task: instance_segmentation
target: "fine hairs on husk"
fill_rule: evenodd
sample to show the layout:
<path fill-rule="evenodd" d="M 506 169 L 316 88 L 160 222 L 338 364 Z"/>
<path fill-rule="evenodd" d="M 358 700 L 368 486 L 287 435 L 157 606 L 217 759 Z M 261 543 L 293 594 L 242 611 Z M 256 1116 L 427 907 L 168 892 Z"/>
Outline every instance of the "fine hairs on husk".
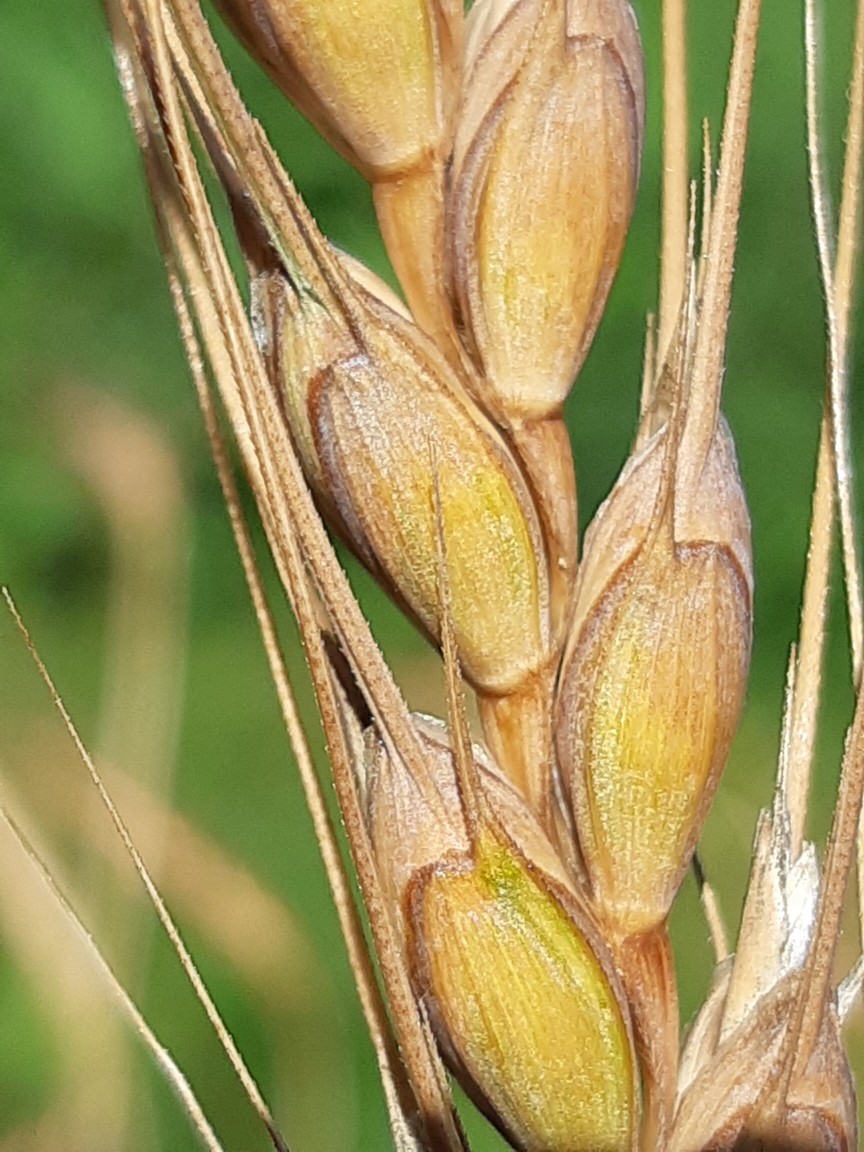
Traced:
<path fill-rule="evenodd" d="M 765 242 L 745 190 L 773 172 L 760 143 L 791 110 L 767 94 L 781 17 L 745 0 L 706 15 L 665 0 L 657 14 L 632 0 L 441 0 L 217 0 L 222 18 L 272 80 L 273 144 L 244 104 L 248 66 L 222 24 L 191 0 L 104 0 L 115 60 L 137 141 L 182 342 L 294 761 L 254 728 L 211 748 L 188 810 L 165 801 L 171 762 L 189 756 L 181 712 L 188 569 L 182 466 L 154 423 L 80 385 L 59 388 L 52 416 L 69 461 L 103 508 L 111 557 L 108 672 L 101 733 L 79 732 L 47 666 L 51 634 L 10 565 L 7 636 L 15 659 L 1 801 L 0 927 L 15 969 L 33 971 L 57 1018 L 72 1017 L 62 1072 L 0 1122 L 0 1149 L 184 1147 L 175 1105 L 164 1123 L 139 1098 L 125 1039 L 96 1008 L 100 988 L 119 1003 L 204 1147 L 381 1147 L 413 1152 L 511 1147 L 525 1151 L 857 1148 L 856 1038 L 864 912 L 851 913 L 864 779 L 864 632 L 855 486 L 855 301 L 864 118 L 864 0 L 850 0 L 841 16 L 803 0 L 797 15 L 807 139 L 792 163 L 811 240 L 807 273 Z M 356 1080 L 319 953 L 333 950 L 269 891 L 293 876 L 282 858 L 307 831 L 306 807 L 324 867 L 313 904 L 336 914 L 378 1079 Z M 341 155 L 352 204 L 366 185 L 391 267 L 341 251 L 291 182 L 309 134 L 285 97 Z M 215 1089 L 163 1006 L 177 997 L 136 892 L 144 892 L 237 1085 Z M 806 557 L 799 610 L 759 558 L 787 533 L 787 493 L 812 481 L 810 528 L 784 555 Z M 812 425 L 778 434 L 776 378 L 805 342 L 803 315 L 821 308 L 805 391 Z M 735 348 L 751 317 L 732 280 L 751 263 L 776 291 L 784 338 Z M 28 679 L 43 682 L 80 765 L 61 764 L 54 737 L 27 730 Z M 253 989 L 273 1040 L 270 1067 L 231 998 L 214 955 Z M 204 830 L 223 801 L 226 840 L 276 845 L 267 883 Z M 244 664 L 221 639 L 218 729 L 248 697 Z M 428 646 L 410 660 L 387 635 L 382 590 Z M 759 727 L 765 683 L 773 683 L 775 748 Z M 221 608 L 211 592 L 205 628 L 218 665 Z M 660 249 L 659 283 L 631 261 L 639 247 Z M 759 647 L 767 631 L 781 633 L 784 662 Z M 191 587 L 214 580 L 223 560 L 203 564 Z M 697 31 L 716 47 L 687 59 Z M 795 187 L 772 197 L 780 214 Z M 842 105 L 829 81 L 845 75 Z"/>

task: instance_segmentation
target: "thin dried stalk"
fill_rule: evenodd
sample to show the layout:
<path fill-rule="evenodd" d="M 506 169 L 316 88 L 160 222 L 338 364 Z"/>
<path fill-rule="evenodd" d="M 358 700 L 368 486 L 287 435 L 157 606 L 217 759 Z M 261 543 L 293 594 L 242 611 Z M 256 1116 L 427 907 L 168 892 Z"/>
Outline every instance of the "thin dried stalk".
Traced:
<path fill-rule="evenodd" d="M 784 1056 L 784 1072 L 788 1081 L 802 1075 L 817 1043 L 832 981 L 833 960 L 839 936 L 843 901 L 853 863 L 864 793 L 864 697 L 860 685 L 862 629 L 864 625 L 854 520 L 851 507 L 852 472 L 846 416 L 847 406 L 848 317 L 854 285 L 852 254 L 847 245 L 854 245 L 861 202 L 862 120 L 864 116 L 864 3 L 858 4 L 841 213 L 840 246 L 833 264 L 817 107 L 819 83 L 817 72 L 816 0 L 806 0 L 806 32 L 808 136 L 817 241 L 826 302 L 828 338 L 828 396 L 834 481 L 838 495 L 853 665 L 852 680 L 858 687 L 855 717 L 847 741 L 834 818 L 827 851 L 820 915 L 807 967 L 798 1013 Z M 837 296 L 835 277 L 840 269 L 841 295 Z M 818 612 L 824 612 L 824 594 Z M 824 446 L 820 439 L 820 464 Z M 812 742 L 806 751 L 812 756 Z"/>
<path fill-rule="evenodd" d="M 171 1085 L 208 1152 L 225 1152 L 219 1141 L 188 1081 L 166 1048 L 159 1040 L 103 956 L 99 948 L 56 882 L 53 872 L 43 863 L 38 854 L 5 805 L 0 801 L 0 819 L 16 842 L 50 895 L 53 905 L 72 926 L 105 987 L 115 998 L 122 1011 L 140 1037 L 167 1081 Z"/>
<path fill-rule="evenodd" d="M 854 258 L 860 202 L 862 111 L 864 95 L 864 18 L 859 4 L 854 51 L 839 236 L 835 258 L 819 130 L 817 58 L 818 54 L 816 5 L 808 0 L 806 11 L 808 150 L 819 263 L 825 292 L 828 335 L 825 412 L 822 420 L 813 500 L 807 573 L 803 595 L 796 689 L 792 707 L 795 736 L 790 745 L 790 808 L 793 824 L 793 844 L 799 852 L 803 838 L 820 694 L 835 501 L 841 488 L 846 489 L 840 503 L 844 566 L 852 649 L 853 683 L 859 680 L 862 616 L 855 527 L 852 515 L 851 467 L 845 414 L 848 406 L 845 381 L 848 352 L 848 317 L 854 293 Z"/>
<path fill-rule="evenodd" d="M 661 238 L 662 242 L 657 345 L 660 363 L 664 361 L 669 350 L 684 298 L 686 271 L 689 188 L 689 112 L 687 91 L 686 2 L 682 0 L 664 0 L 662 21 L 663 37 L 663 181 Z"/>
<path fill-rule="evenodd" d="M 854 288 L 854 248 L 838 252 L 836 259 L 843 273 L 842 288 L 844 295 L 838 299 L 836 290 L 834 246 L 818 125 L 818 101 L 816 0 L 806 0 L 805 35 L 807 70 L 808 141 L 815 227 L 821 272 L 826 301 L 826 323 L 828 335 L 828 382 L 837 486 L 852 656 L 853 684 L 859 683 L 864 652 L 864 611 L 855 524 L 853 486 L 847 413 L 848 339 L 848 319 Z M 844 220 L 843 245 L 854 245 L 857 230 L 856 221 L 860 213 L 862 88 L 861 5 L 856 36 L 841 213 Z"/>
<path fill-rule="evenodd" d="M 251 1103 L 269 1134 L 276 1152 L 289 1152 L 258 1087 L 209 993 L 148 869 L 107 789 L 95 764 L 83 743 L 57 690 L 8 591 L 3 589 L 4 599 L 68 733 L 125 848 L 161 924 L 200 1003 L 203 1008 Z"/>

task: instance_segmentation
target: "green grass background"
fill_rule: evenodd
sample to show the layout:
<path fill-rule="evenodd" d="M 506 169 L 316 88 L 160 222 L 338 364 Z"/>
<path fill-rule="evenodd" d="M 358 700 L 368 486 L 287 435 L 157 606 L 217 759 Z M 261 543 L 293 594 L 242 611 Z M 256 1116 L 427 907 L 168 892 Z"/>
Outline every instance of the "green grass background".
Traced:
<path fill-rule="evenodd" d="M 255 993 L 195 926 L 188 933 L 202 969 L 297 1152 L 386 1148 L 386 1125 L 373 1062 L 222 505 L 175 328 L 135 148 L 114 72 L 100 4 L 43 0 L 41 4 L 0 4 L 0 579 L 12 589 L 86 741 L 98 747 L 106 679 L 118 675 L 105 658 L 114 546 L 97 499 L 69 460 L 68 416 L 80 386 L 108 396 L 153 424 L 170 448 L 182 478 L 182 547 L 189 587 L 163 590 L 166 608 L 184 620 L 176 672 L 179 742 L 167 784 L 171 803 L 255 875 L 297 919 L 307 937 L 301 978 Z M 769 799 L 787 654 L 796 633 L 824 372 L 823 322 L 805 177 L 801 4 L 765 4 L 730 334 L 725 401 L 752 507 L 757 584 L 754 655 L 747 710 L 701 851 L 732 927 L 739 913 L 756 810 Z M 659 3 L 638 2 L 649 69 L 649 112 L 642 185 L 628 248 L 600 331 L 569 408 L 584 523 L 612 484 L 634 433 L 645 315 L 656 302 L 659 192 Z M 25 803 L 26 823 L 43 834 L 82 908 L 93 907 L 93 929 L 193 1081 L 228 1149 L 268 1147 L 160 939 L 132 929 L 122 901 L 98 895 L 85 850 L 66 833 L 51 833 L 39 800 Z M 22 957 L 12 915 L 0 915 L 0 1152 L 37 1148 L 37 1121 L 63 1088 L 69 1023 Z M 366 187 L 314 134 L 238 49 L 228 45 L 239 82 L 321 225 L 338 244 L 386 272 Z M 0 616 L 0 772 L 25 796 L 51 767 L 80 774 L 9 620 Z M 731 0 L 690 6 L 693 172 L 702 116 L 719 130 L 734 10 Z M 824 837 L 851 703 L 840 579 L 836 579 L 812 832 Z M 179 1151 L 197 1146 L 179 1110 L 133 1042 L 128 1152 Z M 838 185 L 853 0 L 829 0 L 825 22 L 825 138 L 831 178 Z M 431 667 L 424 647 L 382 598 L 360 580 L 379 637 L 419 702 L 424 700 Z M 689 881 L 675 915 L 684 1019 L 693 1013 L 711 970 L 705 931 Z M 143 696 L 128 716 L 128 737 L 111 756 L 134 771 L 137 733 L 148 706 Z M 470 1122 L 479 1150 L 502 1146 L 481 1122 Z M 70 1132 L 69 1147 L 106 1147 L 95 1120 L 81 1145 Z M 853 429 L 861 426 L 860 386 L 853 395 Z M 854 360 L 860 385 L 863 349 L 859 324 Z M 140 555 L 142 581 L 154 573 L 146 547 Z M 223 916 L 239 923 L 244 909 L 226 906 Z M 856 942 L 850 925 L 843 955 L 851 958 Z M 850 1039 L 861 1057 L 858 1024 Z"/>

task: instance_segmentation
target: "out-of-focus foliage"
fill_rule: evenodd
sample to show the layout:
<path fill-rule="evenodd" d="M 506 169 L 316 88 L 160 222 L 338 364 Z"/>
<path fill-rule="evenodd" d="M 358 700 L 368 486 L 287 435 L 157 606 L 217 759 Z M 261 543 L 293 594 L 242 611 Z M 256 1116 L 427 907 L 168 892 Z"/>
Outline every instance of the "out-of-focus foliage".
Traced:
<path fill-rule="evenodd" d="M 172 804 L 281 900 L 304 933 L 293 957 L 259 975 L 257 993 L 229 964 L 199 920 L 177 911 L 215 994 L 298 1152 L 380 1148 L 386 1139 L 383 1107 L 352 986 L 181 353 L 133 141 L 113 70 L 107 33 L 98 4 L 0 4 L 0 366 L 0 581 L 10 586 L 89 745 L 134 774 L 152 737 L 158 777 Z M 735 433 L 752 510 L 756 565 L 755 650 L 745 717 L 703 842 L 702 857 L 734 928 L 747 868 L 756 806 L 767 801 L 777 748 L 785 661 L 796 631 L 824 373 L 823 325 L 805 177 L 801 15 L 794 4 L 765 6 L 728 357 L 725 408 Z M 130 883 L 100 896 L 110 871 L 89 858 L 60 816 L 88 819 L 83 800 L 51 782 L 81 774 L 8 619 L 0 621 L 0 770 L 23 797 L 30 826 L 41 829 L 110 956 L 192 1078 L 228 1147 L 266 1147 L 164 946 L 129 915 Z M 615 478 L 635 429 L 645 313 L 656 304 L 659 190 L 659 4 L 639 3 L 649 70 L 648 132 L 642 186 L 621 272 L 569 409 L 584 524 Z M 19 922 L 29 911 L 20 901 L 12 914 L 0 914 L 0 1150 L 43 1148 L 31 1136 L 65 1084 L 64 1044 L 82 1021 L 27 958 Z M 322 226 L 336 242 L 386 274 L 367 187 L 313 132 L 224 35 L 240 84 Z M 699 118 L 719 127 L 735 3 L 690 6 L 693 172 L 698 172 Z M 146 499 L 162 480 L 153 470 L 167 449 L 182 480 L 183 510 L 164 500 L 165 527 L 135 547 L 136 513 L 111 521 L 75 456 L 104 452 L 108 474 L 135 468 L 131 487 Z M 841 602 L 836 596 L 834 638 L 829 650 L 814 833 L 824 835 L 851 701 Z M 196 1147 L 185 1121 L 132 1043 L 129 1152 Z M 415 705 L 441 711 L 427 650 L 359 574 L 364 601 Z M 825 55 L 827 152 L 837 186 L 853 0 L 832 0 Z M 711 963 L 691 883 L 686 884 L 674 922 L 685 1019 L 702 996 Z M 154 454 L 89 434 L 95 394 L 109 397 L 137 428 L 137 413 L 160 442 Z M 134 663 L 117 620 L 124 604 L 172 621 L 159 666 L 148 625 Z M 99 1091 L 110 1114 L 112 1085 L 128 1082 L 106 1041 Z M 177 708 L 180 734 L 153 736 L 153 707 Z M 227 926 L 243 929 L 246 903 L 220 905 L 219 885 L 209 895 Z M 858 325 L 853 427 L 862 422 L 863 331 Z M 125 671 L 130 675 L 119 718 L 106 721 Z M 497 1136 L 478 1135 L 478 1149 L 501 1147 Z M 102 1147 L 92 1126 L 86 1148 Z"/>

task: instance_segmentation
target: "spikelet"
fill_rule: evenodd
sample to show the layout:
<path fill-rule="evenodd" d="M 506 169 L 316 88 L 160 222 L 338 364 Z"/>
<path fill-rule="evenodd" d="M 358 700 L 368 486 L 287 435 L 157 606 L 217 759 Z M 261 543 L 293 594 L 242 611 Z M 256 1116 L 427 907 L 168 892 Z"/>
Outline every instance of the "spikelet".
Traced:
<path fill-rule="evenodd" d="M 817 942 L 827 943 L 837 928 L 824 922 L 824 915 L 837 916 L 838 909 L 827 907 L 814 844 L 794 844 L 789 803 L 789 712 L 773 807 L 761 813 L 757 828 L 747 897 L 742 916 L 737 953 L 718 964 L 711 990 L 690 1029 L 682 1055 L 675 1123 L 669 1142 L 670 1152 L 706 1147 L 730 1148 L 740 1141 L 747 1147 L 850 1152 L 858 1147 L 854 1081 L 840 1033 L 843 1019 L 860 990 L 862 971 L 853 972 L 846 985 L 835 990 L 830 970 L 833 942 L 827 950 L 828 970 L 818 971 Z M 860 705 L 847 751 L 845 772 L 851 774 L 854 758 L 861 774 L 863 711 Z M 825 1002 L 813 994 L 814 984 L 825 986 Z M 808 1021 L 808 998 L 816 1009 L 815 1020 Z"/>
<path fill-rule="evenodd" d="M 449 345 L 455 341 L 445 287 L 444 254 L 444 169 L 452 146 L 453 122 L 461 85 L 463 14 L 461 0 L 326 0 L 255 0 L 219 0 L 219 7 L 251 51 L 299 109 L 372 183 L 376 208 L 389 253 L 418 322 Z"/>
<path fill-rule="evenodd" d="M 468 18 L 468 73 L 456 136 L 453 165 L 450 244 L 456 297 L 470 346 L 481 371 L 480 386 L 485 406 L 505 423 L 557 416 L 591 344 L 618 264 L 635 199 L 643 137 L 644 87 L 642 52 L 634 13 L 626 0 L 551 2 L 547 0 L 514 0 L 507 4 L 476 3 Z"/>
<path fill-rule="evenodd" d="M 535 556 L 542 549 L 530 499 L 502 439 L 462 393 L 442 360 L 406 319 L 369 294 L 356 295 L 350 328 L 334 308 L 323 308 L 319 295 L 297 289 L 279 274 L 256 285 L 259 317 L 267 310 L 274 326 L 268 341 L 289 424 L 307 474 L 353 548 L 433 637 L 438 635 L 434 562 L 434 526 L 429 451 L 433 443 L 440 461 L 444 519 L 460 548 L 454 550 L 454 616 L 465 667 L 472 682 L 489 691 L 506 692 L 544 662 L 545 575 Z"/>
<path fill-rule="evenodd" d="M 716 789 L 743 703 L 750 657 L 753 588 L 749 518 L 731 435 L 719 410 L 735 234 L 743 168 L 744 135 L 729 128 L 747 110 L 759 12 L 758 1 L 741 6 L 732 65 L 715 209 L 707 186 L 700 261 L 695 260 L 695 209 L 691 207 L 687 282 L 674 341 L 656 370 L 650 366 L 641 422 L 633 453 L 589 529 L 558 684 L 554 726 L 563 788 L 570 804 L 593 905 L 609 939 L 627 989 L 642 1067 L 646 1103 L 643 1146 L 663 1145 L 672 1121 L 679 1056 L 677 993 L 667 919 Z"/>
<path fill-rule="evenodd" d="M 752 588 L 748 518 L 730 434 L 719 417 L 702 468 L 687 469 L 686 400 L 633 456 L 587 532 L 573 618 L 558 685 L 555 732 L 563 787 L 570 802 L 593 905 L 611 944 L 631 1001 L 648 1097 L 661 1135 L 671 1119 L 678 1050 L 677 990 L 666 922 L 722 771 L 743 701 L 750 651 Z M 684 391 L 694 383 L 681 377 L 676 386 Z M 687 488 L 687 475 L 698 477 L 695 488 Z"/>
<path fill-rule="evenodd" d="M 473 386 L 487 410 L 510 432 L 536 493 L 549 549 L 554 622 L 562 627 L 576 572 L 576 492 L 569 438 L 561 417 L 563 403 L 591 345 L 618 264 L 635 199 L 643 137 L 644 85 L 642 53 L 635 17 L 627 0 L 565 0 L 514 0 L 508 3 L 476 3 L 468 17 L 466 85 L 456 133 L 449 207 L 449 255 L 461 327 L 479 374 Z"/>
<path fill-rule="evenodd" d="M 608 928 L 623 937 L 651 930 L 665 919 L 690 858 L 734 733 L 745 690 L 750 648 L 752 587 L 748 517 L 729 430 L 721 417 L 694 490 L 681 492 L 686 460 L 682 453 L 682 422 L 677 416 L 664 425 L 629 462 L 587 533 L 573 621 L 562 666 L 558 692 L 556 736 L 563 783 L 571 801 L 594 900 Z"/>
<path fill-rule="evenodd" d="M 460 387 L 448 364 L 403 312 L 390 306 L 367 272 L 363 284 L 342 277 L 333 295 L 323 279 L 306 289 L 278 271 L 260 276 L 254 286 L 257 326 L 302 464 L 325 512 L 362 560 L 431 638 L 440 638 L 435 561 L 435 538 L 430 451 L 438 458 L 442 518 L 453 544 L 451 578 L 454 626 L 467 677 L 481 695 L 481 705 L 494 741 L 497 715 L 505 712 L 506 733 L 497 739 L 503 765 L 547 820 L 551 802 L 551 735 L 548 722 L 551 647 L 546 572 L 541 534 L 530 493 L 504 439 Z"/>
<path fill-rule="evenodd" d="M 381 880 L 405 943 L 407 961 L 417 995 L 429 1015 L 447 1061 L 474 1101 L 516 1146 L 529 1152 L 632 1148 L 638 1124 L 636 1065 L 623 993 L 609 953 L 590 914 L 533 813 L 478 746 L 471 749 L 471 788 L 476 789 L 476 812 L 468 813 L 446 728 L 440 722 L 415 717 L 430 777 L 423 783 L 412 777 L 374 734 L 367 738 L 366 796 L 370 833 Z"/>

